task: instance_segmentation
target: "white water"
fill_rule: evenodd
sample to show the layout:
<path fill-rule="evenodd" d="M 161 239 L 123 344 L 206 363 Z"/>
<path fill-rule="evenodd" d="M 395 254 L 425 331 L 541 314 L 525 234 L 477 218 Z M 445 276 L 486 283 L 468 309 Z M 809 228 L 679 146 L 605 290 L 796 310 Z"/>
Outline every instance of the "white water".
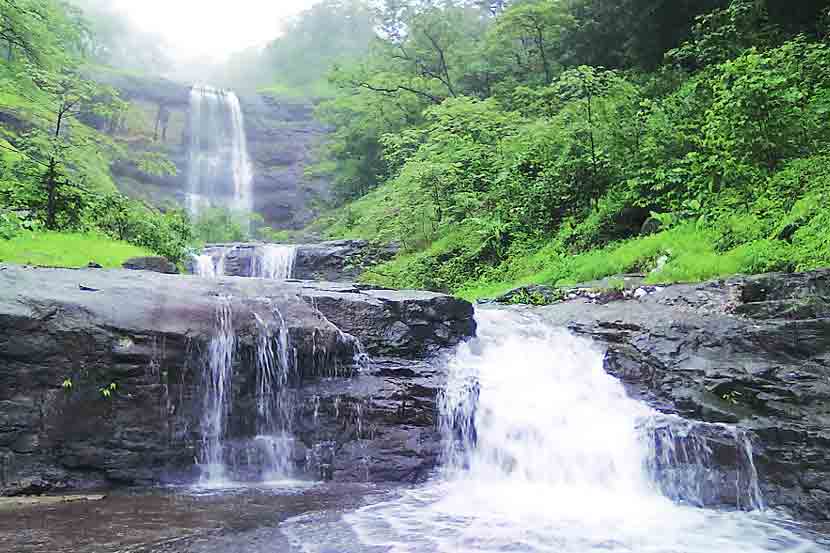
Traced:
<path fill-rule="evenodd" d="M 243 115 L 238 97 L 231 91 L 196 84 L 191 90 L 190 103 L 190 140 L 187 207 L 194 216 L 209 207 L 227 207 L 236 212 L 251 213 L 253 209 L 253 172 L 247 146 Z"/>
<path fill-rule="evenodd" d="M 287 324 L 277 309 L 273 311 L 280 323 L 275 335 L 268 326 L 260 317 L 256 316 L 259 329 L 256 351 L 257 363 L 257 390 L 256 394 L 257 412 L 257 434 L 256 441 L 263 453 L 262 473 L 264 481 L 278 481 L 288 478 L 291 473 L 290 459 L 293 443 L 292 429 L 293 397 L 289 385 L 292 358 L 293 358 Z"/>
<path fill-rule="evenodd" d="M 252 277 L 269 279 L 274 280 L 287 280 L 292 278 L 297 256 L 297 246 L 286 245 L 267 244 L 258 249 L 257 254 L 252 267 Z"/>
<path fill-rule="evenodd" d="M 257 333 L 253 352 L 256 375 L 255 399 L 256 403 L 255 423 L 256 435 L 248 438 L 236 437 L 232 443 L 228 443 L 227 423 L 233 403 L 234 362 L 237 357 L 238 342 L 234 328 L 231 297 L 218 297 L 216 312 L 216 330 L 209 343 L 202 371 L 203 400 L 200 426 L 202 437 L 199 460 L 202 475 L 198 488 L 216 489 L 233 488 L 240 486 L 239 474 L 249 481 L 284 485 L 291 474 L 290 457 L 293 446 L 292 426 L 293 396 L 289 384 L 290 372 L 295 355 L 290 343 L 288 326 L 277 308 L 269 309 L 275 322 L 270 324 L 255 312 L 254 316 Z"/>
<path fill-rule="evenodd" d="M 722 426 L 699 428 L 679 418 L 663 416 L 627 396 L 621 384 L 603 370 L 602 354 L 590 343 L 564 333 L 533 317 L 505 311 L 478 312 L 479 338 L 461 347 L 449 363 L 450 377 L 441 405 L 442 427 L 446 440 L 444 473 L 433 480 L 390 501 L 366 507 L 345 516 L 347 530 L 338 523 L 322 529 L 313 519 L 298 519 L 283 528 L 294 545 L 302 551 L 455 552 L 497 552 L 608 553 L 737 553 L 818 551 L 817 547 L 775 523 L 770 513 L 705 509 L 694 506 L 719 486 L 733 487 L 744 507 L 759 509 L 762 504 L 749 442 L 741 432 Z M 716 466 L 709 466 L 713 446 L 702 431 L 713 432 L 736 450 L 736 470 L 713 479 Z"/>
<path fill-rule="evenodd" d="M 213 256 L 204 254 L 202 255 L 194 255 L 193 258 L 194 262 L 193 266 L 195 275 L 204 278 L 217 278 L 223 276 L 220 272 L 221 269 L 218 263 L 215 262 Z"/>
<path fill-rule="evenodd" d="M 217 325 L 216 333 L 209 343 L 206 366 L 202 372 L 204 394 L 201 420 L 202 444 L 200 463 L 202 470 L 202 484 L 209 486 L 223 486 L 226 481 L 226 470 L 224 458 L 224 440 L 226 432 L 226 422 L 230 406 L 232 387 L 233 365 L 236 343 L 230 299 L 226 297 L 219 297 L 216 313 Z"/>

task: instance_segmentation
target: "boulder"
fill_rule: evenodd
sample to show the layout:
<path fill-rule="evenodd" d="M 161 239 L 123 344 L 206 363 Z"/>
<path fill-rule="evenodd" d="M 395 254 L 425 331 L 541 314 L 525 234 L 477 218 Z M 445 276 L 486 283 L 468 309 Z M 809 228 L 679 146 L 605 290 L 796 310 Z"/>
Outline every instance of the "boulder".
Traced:
<path fill-rule="evenodd" d="M 129 270 L 144 271 L 148 271 L 166 274 L 178 274 L 179 272 L 177 267 L 165 257 L 157 256 L 152 256 L 148 257 L 143 257 L 131 258 L 123 263 L 123 268 Z"/>
<path fill-rule="evenodd" d="M 320 280 L 336 282 L 352 282 L 357 280 L 365 270 L 381 263 L 391 260 L 399 252 L 399 247 L 396 243 L 379 246 L 364 240 L 339 240 L 298 246 L 295 278 L 306 280 Z"/>
<path fill-rule="evenodd" d="M 677 285 L 637 295 L 635 299 L 599 304 L 582 297 L 539 309 L 547 319 L 606 345 L 606 369 L 623 381 L 633 396 L 644 399 L 665 413 L 675 413 L 691 420 L 734 424 L 755 443 L 755 459 L 768 503 L 807 519 L 830 520 L 830 431 L 826 422 L 830 419 L 830 270 L 796 274 L 777 274 L 736 278 L 696 285 Z"/>
<path fill-rule="evenodd" d="M 426 413 L 438 387 L 423 392 L 417 383 L 434 376 L 419 374 L 419 360 L 399 361 L 408 368 L 397 380 L 373 366 L 367 368 L 362 352 L 379 353 L 392 350 L 380 343 L 381 337 L 394 331 L 401 355 L 423 356 L 467 338 L 474 330 L 471 305 L 445 296 L 363 289 L 355 286 L 272 281 L 244 278 L 209 279 L 135 271 L 78 271 L 0 266 L 0 495 L 165 482 L 191 482 L 198 476 L 194 461 L 202 438 L 203 386 L 213 342 L 228 323 L 235 339 L 227 448 L 230 456 L 245 456 L 255 438 L 257 363 L 265 342 L 278 349 L 281 329 L 287 330 L 293 417 L 299 421 L 294 460 L 299 471 L 328 470 L 339 479 L 363 479 L 364 453 L 368 451 L 386 467 L 375 478 L 415 477 L 431 467 L 440 441 Z M 394 438 L 413 423 L 424 436 L 424 445 L 407 449 Z M 329 464 L 316 462 L 328 446 L 333 442 Z M 310 408 L 318 404 L 316 420 Z"/>

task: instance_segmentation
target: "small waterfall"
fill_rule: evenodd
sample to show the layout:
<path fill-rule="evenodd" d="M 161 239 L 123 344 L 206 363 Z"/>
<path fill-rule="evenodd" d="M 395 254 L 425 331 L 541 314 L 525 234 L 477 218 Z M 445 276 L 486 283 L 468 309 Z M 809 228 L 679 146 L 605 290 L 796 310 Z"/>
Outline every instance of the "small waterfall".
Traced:
<path fill-rule="evenodd" d="M 231 246 L 222 248 L 219 256 L 215 256 L 210 254 L 193 255 L 193 270 L 195 275 L 204 278 L 209 278 L 213 279 L 220 278 L 226 275 L 225 267 L 228 256 L 237 249 L 238 246 Z"/>
<path fill-rule="evenodd" d="M 196 84 L 191 90 L 189 130 L 190 135 L 187 207 L 192 214 L 197 215 L 206 208 L 227 206 L 238 213 L 250 213 L 253 209 L 253 171 L 247 147 L 243 116 L 239 100 L 234 92 Z"/>
<path fill-rule="evenodd" d="M 763 510 L 765 506 L 758 480 L 758 474 L 754 464 L 752 443 L 745 431 L 723 424 L 709 424 L 689 421 L 676 416 L 655 415 L 641 424 L 641 432 L 649 447 L 647 470 L 650 477 L 662 494 L 671 499 L 700 507 L 718 503 L 717 494 L 728 495 L 739 509 L 750 510 Z"/>
<path fill-rule="evenodd" d="M 287 280 L 292 278 L 297 256 L 297 246 L 285 245 L 268 244 L 263 246 L 254 260 L 252 267 L 252 277 L 276 280 Z"/>
<path fill-rule="evenodd" d="M 257 378 L 256 402 L 257 406 L 257 434 L 256 441 L 264 455 L 263 480 L 271 481 L 284 479 L 291 475 L 290 457 L 293 440 L 292 434 L 293 394 L 289 387 L 291 370 L 292 352 L 287 324 L 279 311 L 274 308 L 274 315 L 280 324 L 275 334 L 257 314 L 256 319 L 259 332 L 256 348 Z"/>
<path fill-rule="evenodd" d="M 218 267 L 211 255 L 206 255 L 193 255 L 193 269 L 195 275 L 204 278 L 217 278 L 224 275 L 219 274 Z"/>
<path fill-rule="evenodd" d="M 232 388 L 233 363 L 236 349 L 236 336 L 234 331 L 230 298 L 220 296 L 216 310 L 217 328 L 214 336 L 210 341 L 202 377 L 204 391 L 201 422 L 202 432 L 202 444 L 200 462 L 202 469 L 202 482 L 207 485 L 214 486 L 224 485 L 226 481 L 226 469 L 224 459 L 224 442 Z"/>
<path fill-rule="evenodd" d="M 498 479 L 520 486 L 544 486 L 560 497 L 578 498 L 599 493 L 643 501 L 659 496 L 697 506 L 717 503 L 718 496 L 737 494 L 738 503 L 750 510 L 763 508 L 748 438 L 733 427 L 690 422 L 675 416 L 665 416 L 628 397 L 621 383 L 604 371 L 601 354 L 588 342 L 537 320 L 511 321 L 509 330 L 497 329 L 485 322 L 480 349 L 463 350 L 451 367 L 450 381 L 441 400 L 443 429 L 447 446 L 447 471 L 465 478 Z M 734 453 L 735 461 L 727 472 L 713 457 L 715 446 Z M 505 316 L 499 313 L 484 312 L 480 318 Z M 515 360 L 523 357 L 529 361 L 517 366 Z"/>
<path fill-rule="evenodd" d="M 699 423 L 661 414 L 628 396 L 622 384 L 604 371 L 602 352 L 587 340 L 573 336 L 532 314 L 510 310 L 480 310 L 477 314 L 478 338 L 460 346 L 448 362 L 449 380 L 439 400 L 441 430 L 445 438 L 444 471 L 424 485 L 344 516 L 368 551 L 483 551 L 640 553 L 738 551 L 743 553 L 813 551 L 810 544 L 762 512 L 763 504 L 749 436 L 729 425 Z M 740 508 L 713 509 L 700 506 L 725 504 Z"/>

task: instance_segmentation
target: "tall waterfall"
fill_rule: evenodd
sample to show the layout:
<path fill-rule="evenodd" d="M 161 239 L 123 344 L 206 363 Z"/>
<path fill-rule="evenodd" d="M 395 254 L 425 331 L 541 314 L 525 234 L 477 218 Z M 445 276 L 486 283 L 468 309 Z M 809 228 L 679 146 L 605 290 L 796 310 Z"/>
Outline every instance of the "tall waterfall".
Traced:
<path fill-rule="evenodd" d="M 253 171 L 247 147 L 243 115 L 238 97 L 231 91 L 196 84 L 191 90 L 190 101 L 190 136 L 187 207 L 193 215 L 208 207 L 227 207 L 236 212 L 249 213 L 253 210 Z"/>
<path fill-rule="evenodd" d="M 446 443 L 443 474 L 388 501 L 363 508 L 344 518 L 369 551 L 503 551 L 581 553 L 591 552 L 686 553 L 788 551 L 812 551 L 807 541 L 774 524 L 765 512 L 748 437 L 731 426 L 694 423 L 660 413 L 628 396 L 620 382 L 603 371 L 603 355 L 589 342 L 570 335 L 539 318 L 512 311 L 483 310 L 478 313 L 479 338 L 461 347 L 449 363 L 449 381 L 440 403 L 440 424 Z M 737 495 L 738 511 L 701 507 L 721 497 Z M 313 540 L 313 525 L 288 526 L 285 532 L 301 541 Z M 724 469 L 713 460 L 717 447 L 723 447 L 720 457 L 731 457 Z"/>

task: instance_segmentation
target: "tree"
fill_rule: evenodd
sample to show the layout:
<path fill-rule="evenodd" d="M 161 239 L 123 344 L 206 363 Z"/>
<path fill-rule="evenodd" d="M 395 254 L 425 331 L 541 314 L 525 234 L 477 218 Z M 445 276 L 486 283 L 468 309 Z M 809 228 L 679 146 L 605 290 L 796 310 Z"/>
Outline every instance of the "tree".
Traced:
<path fill-rule="evenodd" d="M 512 65 L 512 73 L 518 76 L 525 75 L 530 76 L 541 73 L 543 84 L 550 84 L 554 77 L 555 66 L 561 57 L 559 53 L 562 35 L 567 27 L 573 23 L 573 19 L 567 11 L 566 5 L 555 0 L 538 0 L 519 3 L 512 5 L 497 18 L 495 24 L 490 30 L 491 52 L 504 58 Z"/>
<path fill-rule="evenodd" d="M 46 94 L 52 104 L 50 111 L 53 117 L 50 128 L 35 127 L 27 136 L 24 148 L 43 159 L 41 163 L 46 167 L 41 180 L 45 195 L 45 224 L 48 229 L 55 230 L 58 226 L 58 212 L 61 205 L 62 189 L 69 186 L 82 187 L 78 182 L 73 184 L 68 174 L 72 150 L 83 146 L 86 139 L 82 133 L 73 133 L 70 128 L 72 120 L 88 110 L 104 117 L 111 117 L 114 111 L 122 109 L 121 103 L 116 92 L 111 88 L 99 86 L 81 76 L 78 70 L 69 67 L 57 74 L 30 66 L 29 71 L 30 77 L 40 90 Z"/>

